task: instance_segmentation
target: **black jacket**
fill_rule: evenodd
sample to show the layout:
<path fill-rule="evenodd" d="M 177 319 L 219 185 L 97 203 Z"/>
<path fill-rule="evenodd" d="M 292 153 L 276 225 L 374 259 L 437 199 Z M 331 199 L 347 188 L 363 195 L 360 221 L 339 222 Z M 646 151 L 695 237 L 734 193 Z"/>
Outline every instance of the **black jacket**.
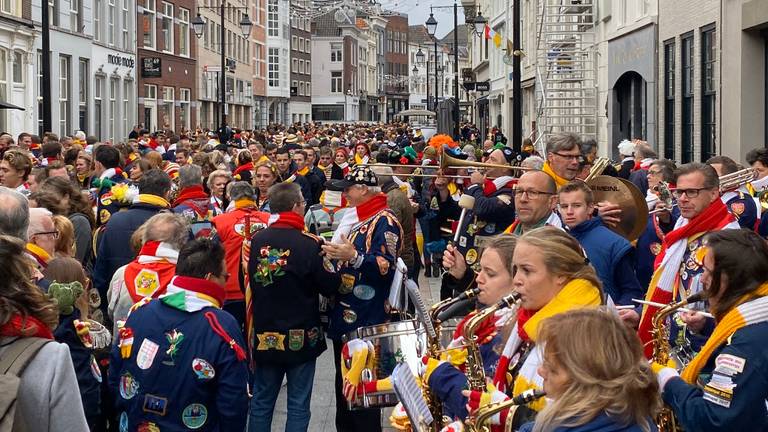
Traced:
<path fill-rule="evenodd" d="M 320 320 L 318 293 L 329 297 L 335 294 L 341 283 L 340 274 L 328 271 L 333 269 L 332 263 L 320 255 L 320 242 L 318 238 L 295 229 L 269 227 L 256 233 L 252 240 L 248 271 L 252 293 L 254 342 L 253 358 L 256 363 L 300 364 L 318 357 L 327 347 Z M 277 265 L 267 276 L 257 271 L 270 261 Z M 275 259 L 282 254 L 281 260 Z"/>

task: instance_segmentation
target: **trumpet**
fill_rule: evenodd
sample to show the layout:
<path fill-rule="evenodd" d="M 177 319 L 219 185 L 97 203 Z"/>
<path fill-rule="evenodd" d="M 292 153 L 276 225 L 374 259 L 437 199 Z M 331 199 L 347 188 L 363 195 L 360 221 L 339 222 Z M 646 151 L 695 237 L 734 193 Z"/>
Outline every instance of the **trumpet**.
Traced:
<path fill-rule="evenodd" d="M 719 189 L 721 194 L 735 190 L 748 183 L 755 180 L 757 178 L 758 174 L 757 170 L 753 168 L 748 168 L 728 174 L 719 177 Z"/>
<path fill-rule="evenodd" d="M 523 392 L 519 395 L 505 401 L 493 403 L 489 404 L 478 409 L 477 412 L 470 416 L 464 424 L 467 431 L 474 432 L 487 432 L 491 430 L 486 424 L 491 417 L 497 413 L 506 409 L 511 408 L 507 416 L 507 423 L 509 424 L 514 421 L 514 416 L 519 406 L 524 405 L 539 399 L 547 394 L 543 391 L 531 389 Z"/>

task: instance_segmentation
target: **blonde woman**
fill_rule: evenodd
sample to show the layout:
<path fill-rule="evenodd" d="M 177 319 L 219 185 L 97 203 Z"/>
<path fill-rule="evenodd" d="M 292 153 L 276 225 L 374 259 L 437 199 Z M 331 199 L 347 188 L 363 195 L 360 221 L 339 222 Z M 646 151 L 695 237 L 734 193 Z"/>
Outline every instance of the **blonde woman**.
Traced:
<path fill-rule="evenodd" d="M 603 302 L 599 279 L 583 253 L 577 241 L 565 232 L 555 227 L 542 227 L 528 232 L 517 240 L 512 261 L 512 286 L 521 296 L 520 307 L 516 316 L 509 325 L 510 329 L 501 332 L 506 336 L 498 363 L 493 376 L 486 376 L 494 385 L 486 398 L 481 392 L 464 390 L 467 385 L 467 378 L 461 371 L 444 362 L 431 362 L 426 367 L 425 378 L 430 388 L 439 398 L 453 415 L 463 418 L 467 417 L 467 408 L 474 410 L 482 403 L 517 395 L 529 389 L 542 390 L 544 380 L 538 373 L 542 358 L 538 335 L 539 323 L 547 318 L 575 309 L 598 306 Z M 540 400 L 529 405 L 535 412 L 544 407 L 545 401 Z M 505 415 L 496 417 L 496 422 L 504 423 Z"/>
<path fill-rule="evenodd" d="M 543 347 L 543 359 L 538 372 L 543 380 L 543 388 L 551 402 L 536 417 L 535 423 L 524 424 L 520 432 L 570 431 L 575 432 L 604 431 L 648 432 L 657 430 L 651 417 L 660 406 L 657 381 L 643 353 L 639 338 L 614 314 L 605 310 L 591 309 L 578 309 L 553 316 L 541 322 L 538 333 L 538 344 Z"/>
<path fill-rule="evenodd" d="M 56 240 L 54 256 L 58 258 L 61 257 L 74 257 L 75 253 L 75 233 L 74 226 L 70 220 L 66 216 L 60 215 L 53 215 L 52 217 L 55 229 L 59 234 Z"/>

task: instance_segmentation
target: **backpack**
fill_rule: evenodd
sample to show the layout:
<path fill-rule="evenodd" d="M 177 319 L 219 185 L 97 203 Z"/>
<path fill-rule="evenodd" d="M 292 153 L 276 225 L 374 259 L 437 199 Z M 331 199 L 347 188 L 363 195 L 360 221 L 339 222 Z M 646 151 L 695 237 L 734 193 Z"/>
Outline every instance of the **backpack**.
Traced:
<path fill-rule="evenodd" d="M 22 430 L 18 422 L 14 425 L 14 419 L 17 406 L 17 398 L 20 385 L 20 377 L 28 364 L 36 355 L 40 349 L 50 341 L 49 339 L 30 337 L 26 337 L 17 339 L 8 346 L 3 353 L 0 359 L 0 432 L 8 432 Z"/>

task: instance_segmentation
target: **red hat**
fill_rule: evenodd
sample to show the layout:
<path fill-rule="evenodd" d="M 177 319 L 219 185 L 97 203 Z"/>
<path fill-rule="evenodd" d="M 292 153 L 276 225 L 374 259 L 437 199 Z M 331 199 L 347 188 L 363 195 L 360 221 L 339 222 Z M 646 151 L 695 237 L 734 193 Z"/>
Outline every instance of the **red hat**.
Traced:
<path fill-rule="evenodd" d="M 345 158 L 347 158 L 349 157 L 349 153 L 346 147 L 340 147 L 336 149 L 335 154 L 335 155 L 339 153 L 340 152 L 342 152 Z"/>

